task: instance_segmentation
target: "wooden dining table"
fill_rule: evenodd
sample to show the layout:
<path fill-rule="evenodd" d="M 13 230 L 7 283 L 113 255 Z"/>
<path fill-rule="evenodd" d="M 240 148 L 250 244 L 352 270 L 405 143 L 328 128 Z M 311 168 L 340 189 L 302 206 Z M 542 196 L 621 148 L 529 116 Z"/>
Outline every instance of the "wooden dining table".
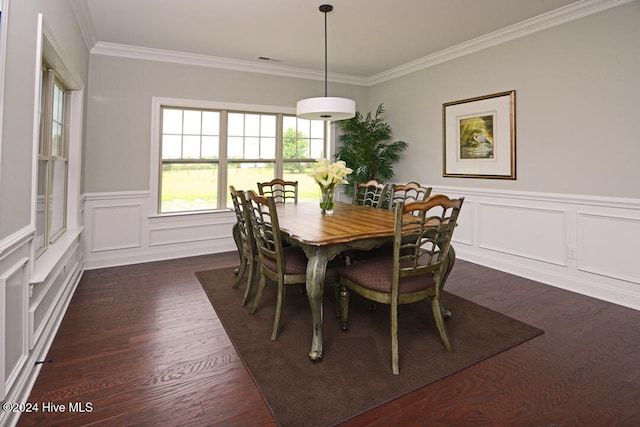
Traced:
<path fill-rule="evenodd" d="M 323 214 L 317 202 L 300 202 L 296 204 L 282 204 L 277 206 L 279 224 L 281 231 L 292 245 L 302 247 L 308 259 L 306 274 L 306 289 L 311 309 L 313 328 L 313 336 L 309 358 L 315 362 L 321 361 L 323 353 L 323 297 L 326 267 L 329 260 L 350 249 L 369 250 L 393 241 L 395 221 L 395 211 L 340 202 L 336 202 L 333 214 Z M 450 250 L 449 270 L 453 265 L 456 256 Z"/>

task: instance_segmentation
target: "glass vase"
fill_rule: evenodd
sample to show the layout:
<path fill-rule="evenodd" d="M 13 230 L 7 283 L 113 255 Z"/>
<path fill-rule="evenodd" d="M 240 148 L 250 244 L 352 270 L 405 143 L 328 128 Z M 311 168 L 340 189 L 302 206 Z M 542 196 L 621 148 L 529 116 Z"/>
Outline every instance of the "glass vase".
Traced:
<path fill-rule="evenodd" d="M 335 205 L 334 200 L 334 192 L 335 188 L 331 187 L 320 187 L 320 207 L 323 214 L 333 214 Z"/>

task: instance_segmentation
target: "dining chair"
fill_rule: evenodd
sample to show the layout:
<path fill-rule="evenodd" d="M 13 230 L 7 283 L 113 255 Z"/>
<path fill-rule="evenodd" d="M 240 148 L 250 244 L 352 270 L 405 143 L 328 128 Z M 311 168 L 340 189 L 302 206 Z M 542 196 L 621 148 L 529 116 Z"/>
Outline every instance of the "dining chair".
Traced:
<path fill-rule="evenodd" d="M 277 178 L 270 181 L 257 183 L 259 194 L 266 197 L 273 197 L 276 203 L 298 203 L 298 181 L 287 181 Z"/>
<path fill-rule="evenodd" d="M 375 180 L 371 180 L 365 183 L 361 182 L 354 185 L 353 200 L 353 204 L 366 206 L 370 206 L 376 208 L 382 208 L 384 202 L 388 197 L 388 185 L 380 183 Z M 342 255 L 352 262 L 356 262 L 362 259 L 366 259 L 372 255 L 368 250 L 361 250 L 355 249 L 347 251 Z"/>
<path fill-rule="evenodd" d="M 404 184 L 394 184 L 390 186 L 388 201 L 389 200 L 387 208 L 391 210 L 395 209 L 396 204 L 403 201 L 405 204 L 412 201 L 420 201 L 425 200 L 430 196 L 432 189 L 431 187 L 425 187 L 414 181 Z"/>
<path fill-rule="evenodd" d="M 346 266 L 339 270 L 340 284 L 340 318 L 343 331 L 347 331 L 349 292 L 354 292 L 372 301 L 390 305 L 392 349 L 392 373 L 399 375 L 398 322 L 398 306 L 430 299 L 433 316 L 440 336 L 446 349 L 450 352 L 455 351 L 446 331 L 440 299 L 441 283 L 444 275 L 445 263 L 452 236 L 464 198 L 452 199 L 444 195 L 435 195 L 424 201 L 400 202 L 395 207 L 395 225 L 393 255 L 388 257 L 373 258 Z"/>
<path fill-rule="evenodd" d="M 256 246 L 253 234 L 253 227 L 247 207 L 247 203 L 244 190 L 236 190 L 234 186 L 230 185 L 229 187 L 236 217 L 236 223 L 233 227 L 232 232 L 238 251 L 240 258 L 240 264 L 233 284 L 233 288 L 237 288 L 242 280 L 244 274 L 248 266 L 248 274 L 245 292 L 241 306 L 245 306 L 249 298 L 256 271 L 256 264 L 258 259 Z"/>
<path fill-rule="evenodd" d="M 431 195 L 432 187 L 425 187 L 414 181 L 405 184 L 393 184 L 389 185 L 382 206 L 384 209 L 394 210 L 396 205 L 400 202 L 407 203 L 413 201 L 421 201 L 426 199 Z M 364 259 L 385 255 L 391 255 L 392 251 L 392 243 L 367 251 L 352 251 L 349 253 L 351 261 L 360 261 Z"/>
<path fill-rule="evenodd" d="M 246 194 L 249 211 L 253 226 L 255 240 L 258 251 L 260 278 L 257 293 L 250 311 L 251 314 L 255 313 L 259 305 L 268 280 L 275 282 L 278 288 L 277 295 L 276 312 L 271 339 L 276 340 L 279 334 L 285 296 L 285 286 L 293 284 L 306 284 L 307 257 L 300 247 L 284 245 L 280 230 L 275 199 L 271 197 L 260 196 L 250 189 Z M 344 264 L 337 258 L 327 265 L 326 277 L 337 277 L 337 269 Z"/>
<path fill-rule="evenodd" d="M 388 190 L 388 186 L 375 180 L 371 180 L 365 183 L 360 182 L 355 184 L 353 199 L 353 204 L 375 207 L 380 207 L 386 196 Z"/>

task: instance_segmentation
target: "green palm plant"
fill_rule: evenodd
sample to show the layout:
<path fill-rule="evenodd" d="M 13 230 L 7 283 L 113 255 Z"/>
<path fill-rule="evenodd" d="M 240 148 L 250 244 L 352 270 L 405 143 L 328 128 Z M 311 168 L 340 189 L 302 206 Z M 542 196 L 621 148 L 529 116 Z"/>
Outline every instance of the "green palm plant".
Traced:
<path fill-rule="evenodd" d="M 382 102 L 377 108 L 374 117 L 370 111 L 365 117 L 358 111 L 353 118 L 336 122 L 341 132 L 338 138 L 339 143 L 334 156 L 336 160 L 343 160 L 354 172 L 347 176 L 348 184 L 344 184 L 345 195 L 352 197 L 355 182 L 367 182 L 372 179 L 382 183 L 388 182 L 394 175 L 393 165 L 399 160 L 401 154 L 409 145 L 404 141 L 392 141 L 392 131 L 390 125 L 379 117 L 385 112 Z"/>

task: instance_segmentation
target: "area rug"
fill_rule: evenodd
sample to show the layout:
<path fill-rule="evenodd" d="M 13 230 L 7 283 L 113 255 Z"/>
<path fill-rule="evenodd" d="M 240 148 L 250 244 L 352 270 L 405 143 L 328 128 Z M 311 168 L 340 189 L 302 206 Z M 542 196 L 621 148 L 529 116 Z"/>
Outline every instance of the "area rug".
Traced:
<path fill-rule="evenodd" d="M 430 304 L 425 302 L 402 306 L 399 321 L 400 376 L 393 375 L 391 369 L 391 344 L 388 306 L 379 305 L 372 311 L 369 302 L 357 296 L 351 296 L 348 332 L 342 332 L 335 316 L 333 285 L 325 287 L 324 314 L 324 342 L 323 361 L 313 364 L 308 358 L 312 335 L 310 307 L 299 286 L 287 286 L 280 336 L 275 342 L 270 339 L 275 312 L 276 286 L 272 282 L 268 284 L 257 312 L 253 316 L 241 304 L 245 283 L 234 290 L 231 285 L 234 278 L 233 267 L 195 273 L 232 342 L 279 425 L 284 426 L 331 426 L 422 387 L 544 333 L 539 329 L 446 292 L 441 297 L 442 304 L 454 314 L 446 325 L 456 352 L 447 353 L 440 339 L 431 312 Z"/>

